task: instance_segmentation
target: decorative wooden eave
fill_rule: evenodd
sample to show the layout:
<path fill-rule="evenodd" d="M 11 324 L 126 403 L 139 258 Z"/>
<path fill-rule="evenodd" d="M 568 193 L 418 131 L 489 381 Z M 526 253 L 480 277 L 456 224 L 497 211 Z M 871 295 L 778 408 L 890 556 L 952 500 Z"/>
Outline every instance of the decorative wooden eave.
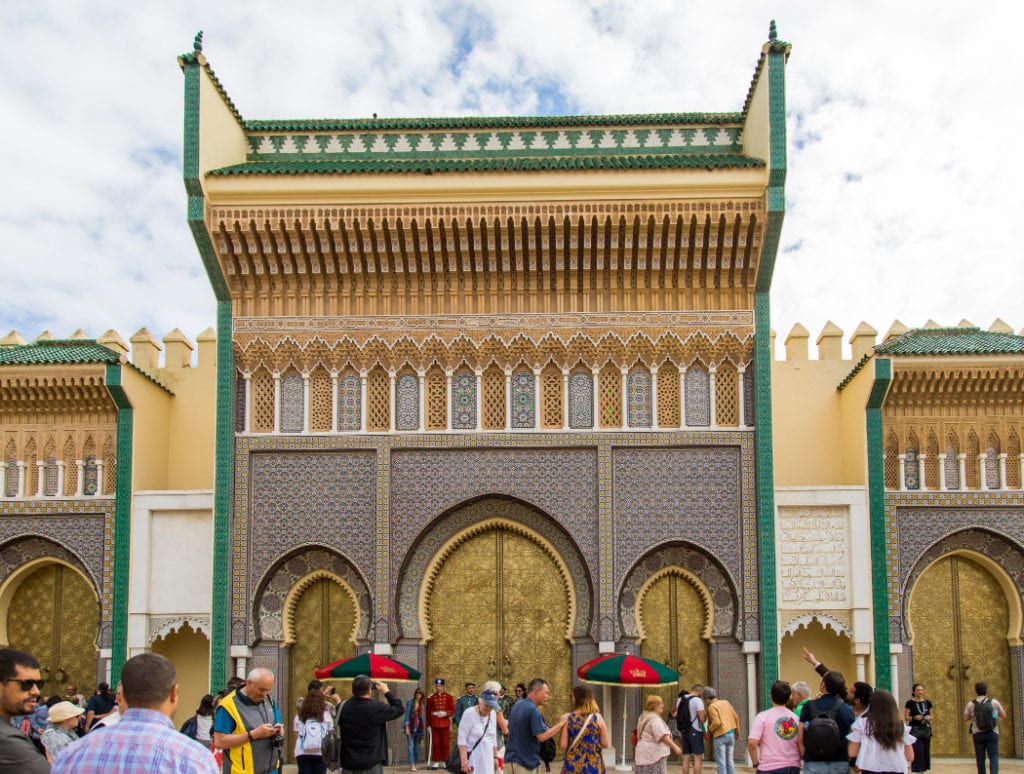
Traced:
<path fill-rule="evenodd" d="M 43 365 L 21 366 L 8 366 L 0 369 L 0 413 L 7 416 L 75 412 L 109 412 L 113 415 L 115 406 L 105 385 L 105 364 L 82 364 L 51 366 Z"/>
<path fill-rule="evenodd" d="M 949 415 L 949 410 L 970 407 L 973 413 L 988 411 L 1003 414 L 1024 415 L 1024 356 L 1008 356 L 965 358 L 914 358 L 909 362 L 904 358 L 894 358 L 893 379 L 885 401 L 885 412 L 905 413 L 909 409 L 919 416 L 931 414 L 942 416 Z"/>
<path fill-rule="evenodd" d="M 235 303 L 235 316 L 340 316 L 394 314 L 449 314 L 750 309 L 763 235 L 763 199 L 750 200 L 467 204 L 380 206 L 208 208 L 207 222 L 220 265 Z"/>

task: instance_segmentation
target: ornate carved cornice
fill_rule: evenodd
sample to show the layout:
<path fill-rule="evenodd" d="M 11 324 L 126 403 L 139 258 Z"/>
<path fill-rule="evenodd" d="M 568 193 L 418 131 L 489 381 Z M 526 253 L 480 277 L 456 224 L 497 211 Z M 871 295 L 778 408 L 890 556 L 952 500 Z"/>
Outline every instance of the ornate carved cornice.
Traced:
<path fill-rule="evenodd" d="M 113 412 L 114 406 L 105 386 L 104 365 L 91 366 L 56 368 L 35 366 L 7 367 L 0 371 L 0 417 L 4 418 L 32 414 L 61 414 L 87 412 Z"/>
<path fill-rule="evenodd" d="M 407 366 L 423 371 L 434 364 L 452 368 L 465 362 L 475 368 L 485 368 L 494 363 L 507 370 L 523 363 L 538 369 L 552 362 L 564 369 L 581 365 L 597 369 L 610 362 L 627 367 L 639 361 L 650 367 L 669 361 L 684 367 L 698 360 L 705 365 L 716 365 L 727 359 L 736 364 L 747 364 L 752 357 L 752 316 L 749 312 L 697 313 L 680 312 L 591 315 L 526 315 L 417 318 L 236 320 L 234 339 L 237 365 L 244 371 L 252 372 L 261 366 L 280 373 L 291 366 L 305 374 L 320 366 L 330 371 L 351 367 L 363 372 L 379 365 L 391 371 Z"/>
<path fill-rule="evenodd" d="M 883 409 L 886 417 L 915 416 L 988 416 L 996 414 L 1024 417 L 1024 365 L 1017 358 L 1005 363 L 991 361 L 977 364 L 937 365 L 933 367 L 895 369 L 892 381 Z"/>
<path fill-rule="evenodd" d="M 750 309 L 764 230 L 764 202 L 762 197 L 712 200 L 575 203 L 529 203 L 372 207 L 208 207 L 206 219 L 238 316 L 457 314 L 649 309 Z"/>

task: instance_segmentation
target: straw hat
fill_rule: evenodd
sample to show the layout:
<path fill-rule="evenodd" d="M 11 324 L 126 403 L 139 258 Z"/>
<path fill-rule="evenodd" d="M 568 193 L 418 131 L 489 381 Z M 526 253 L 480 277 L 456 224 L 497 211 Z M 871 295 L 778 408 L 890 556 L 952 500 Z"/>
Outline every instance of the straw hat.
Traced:
<path fill-rule="evenodd" d="M 85 710 L 68 701 L 61 701 L 52 706 L 49 711 L 48 718 L 49 722 L 55 724 L 77 717 L 83 714 Z"/>

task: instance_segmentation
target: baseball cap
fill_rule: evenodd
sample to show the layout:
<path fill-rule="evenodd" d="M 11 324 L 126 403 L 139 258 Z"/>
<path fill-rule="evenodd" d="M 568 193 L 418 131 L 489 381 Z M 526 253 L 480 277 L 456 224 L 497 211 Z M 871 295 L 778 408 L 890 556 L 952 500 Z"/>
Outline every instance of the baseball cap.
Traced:
<path fill-rule="evenodd" d="M 500 705 L 497 700 L 497 693 L 492 689 L 486 689 L 481 692 L 480 696 L 489 707 L 496 709 L 500 709 Z"/>

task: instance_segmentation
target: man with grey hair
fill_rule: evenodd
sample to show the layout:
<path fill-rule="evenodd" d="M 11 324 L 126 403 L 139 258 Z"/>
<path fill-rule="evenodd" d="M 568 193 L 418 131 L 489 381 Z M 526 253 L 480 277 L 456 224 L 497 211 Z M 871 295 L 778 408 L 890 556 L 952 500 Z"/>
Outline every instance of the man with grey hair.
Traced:
<path fill-rule="evenodd" d="M 348 774 L 381 773 L 387 761 L 387 742 L 386 723 L 403 716 L 405 709 L 401 700 L 393 695 L 386 683 L 373 681 L 365 675 L 358 675 L 352 681 L 352 698 L 340 705 L 337 714 L 337 727 L 342 742 L 340 757 L 342 771 Z M 376 689 L 386 703 L 370 699 L 371 688 Z"/>
<path fill-rule="evenodd" d="M 734 752 L 739 732 L 740 721 L 737 713 L 729 701 L 717 698 L 717 692 L 714 687 L 708 686 L 703 689 L 702 696 L 705 703 L 707 720 L 707 734 L 713 741 L 714 756 L 718 774 L 735 774 Z"/>
<path fill-rule="evenodd" d="M 250 671 L 244 684 L 221 700 L 214 718 L 213 733 L 214 747 L 223 750 L 223 774 L 264 774 L 280 769 L 284 739 L 284 730 L 278 708 L 270 695 L 274 685 L 274 674 L 268 669 L 256 668 Z"/>
<path fill-rule="evenodd" d="M 792 684 L 790 702 L 792 711 L 799 717 L 804 705 L 810 698 L 812 692 L 809 684 L 803 681 L 799 681 Z"/>
<path fill-rule="evenodd" d="M 138 772 L 194 772 L 198 774 L 217 774 L 217 767 L 210 751 L 197 742 L 178 732 L 171 719 L 178 705 L 178 688 L 176 670 L 168 659 L 156 653 L 142 653 L 128 660 L 121 669 L 122 692 L 127 709 L 116 725 L 97 733 L 91 733 L 64 748 L 56 757 L 52 770 L 55 774 L 128 774 Z"/>

